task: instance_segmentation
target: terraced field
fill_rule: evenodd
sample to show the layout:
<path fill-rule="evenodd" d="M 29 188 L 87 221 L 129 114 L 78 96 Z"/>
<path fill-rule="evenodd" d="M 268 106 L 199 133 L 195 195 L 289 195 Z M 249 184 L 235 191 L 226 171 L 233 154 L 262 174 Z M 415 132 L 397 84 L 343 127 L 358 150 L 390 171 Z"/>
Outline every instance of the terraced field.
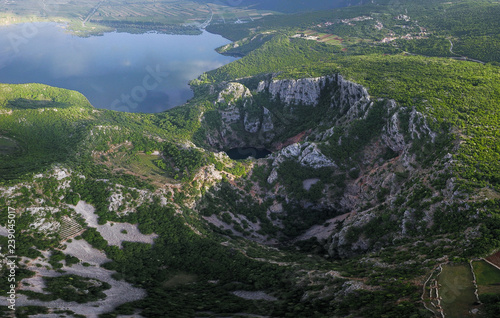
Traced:
<path fill-rule="evenodd" d="M 57 0 L 48 0 L 40 1 L 29 0 L 25 1 L 5 1 L 0 4 L 0 25 L 25 22 L 44 21 L 70 22 L 72 31 L 80 31 L 88 29 L 101 31 L 100 25 L 118 27 L 123 24 L 130 29 L 130 24 L 137 24 L 140 28 L 147 24 L 149 29 L 157 28 L 161 31 L 161 25 L 194 26 L 199 26 L 212 20 L 225 23 L 244 22 L 252 21 L 273 13 L 269 11 L 262 11 L 251 8 L 226 5 L 222 2 L 206 4 L 194 1 L 174 0 L 152 1 L 154 0 L 136 1 L 112 0 L 108 1 L 90 0 L 79 1 Z"/>
<path fill-rule="evenodd" d="M 84 230 L 83 227 L 74 220 L 68 217 L 63 217 L 61 224 L 61 228 L 59 229 L 59 233 L 61 240 L 65 240 L 74 236 L 75 236 L 80 233 Z"/>

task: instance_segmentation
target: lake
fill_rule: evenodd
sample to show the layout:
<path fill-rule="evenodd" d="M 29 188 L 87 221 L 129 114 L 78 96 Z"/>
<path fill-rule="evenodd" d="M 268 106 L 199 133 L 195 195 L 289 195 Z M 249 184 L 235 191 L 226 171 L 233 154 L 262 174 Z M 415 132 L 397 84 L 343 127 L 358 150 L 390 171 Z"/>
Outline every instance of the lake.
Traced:
<path fill-rule="evenodd" d="M 268 155 L 272 153 L 268 150 L 263 148 L 245 147 L 240 147 L 236 148 L 233 148 L 226 151 L 226 153 L 231 159 L 235 160 L 239 160 L 246 159 L 250 157 L 257 159 L 265 158 Z"/>
<path fill-rule="evenodd" d="M 236 59 L 218 54 L 214 49 L 231 42 L 225 38 L 204 31 L 202 35 L 171 35 L 154 33 L 138 34 L 119 33 L 115 32 L 86 38 L 77 37 L 66 32 L 64 25 L 53 23 L 28 23 L 2 27 L 0 27 L 0 82 L 14 84 L 35 82 L 78 91 L 85 95 L 94 107 L 121 111 L 153 113 L 160 112 L 184 103 L 193 96 L 188 83 L 206 71 L 215 69 Z"/>

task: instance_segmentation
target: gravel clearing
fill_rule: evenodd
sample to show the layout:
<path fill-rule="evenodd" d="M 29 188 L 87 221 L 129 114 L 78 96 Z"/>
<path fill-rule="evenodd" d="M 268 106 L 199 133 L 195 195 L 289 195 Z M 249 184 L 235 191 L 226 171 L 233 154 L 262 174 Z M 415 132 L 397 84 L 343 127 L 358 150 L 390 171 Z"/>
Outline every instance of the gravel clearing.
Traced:
<path fill-rule="evenodd" d="M 42 289 L 46 286 L 42 276 L 40 275 L 35 275 L 34 277 L 25 279 L 23 281 L 23 285 L 21 289 L 24 290 L 28 290 L 40 293 L 42 293 L 46 294 L 46 292 Z M 25 283 L 30 284 L 29 286 L 26 286 Z"/>
<path fill-rule="evenodd" d="M 61 314 L 39 314 L 37 315 L 31 315 L 30 318 L 61 318 Z"/>
<path fill-rule="evenodd" d="M 276 301 L 277 299 L 278 298 L 269 295 L 262 291 L 236 291 L 232 292 L 235 296 L 249 300 L 259 300 Z"/>
<path fill-rule="evenodd" d="M 144 317 L 140 315 L 136 313 L 137 314 L 129 315 L 118 315 L 117 318 L 142 318 Z"/>
<path fill-rule="evenodd" d="M 317 183 L 320 179 L 318 178 L 313 178 L 309 179 L 303 180 L 303 188 L 307 191 L 309 191 L 312 186 L 313 185 Z"/>
<path fill-rule="evenodd" d="M 42 289 L 45 285 L 43 277 L 54 277 L 71 274 L 100 280 L 111 285 L 109 290 L 103 292 L 108 296 L 103 300 L 81 304 L 74 302 L 68 302 L 61 300 L 46 302 L 34 299 L 29 300 L 26 295 L 17 294 L 16 306 L 38 305 L 57 310 L 69 310 L 89 318 L 98 318 L 99 314 L 105 313 L 124 303 L 139 300 L 146 296 L 146 290 L 136 288 L 127 282 L 114 280 L 111 276 L 115 272 L 102 268 L 101 265 L 111 260 L 104 253 L 94 248 L 87 241 L 74 239 L 70 242 L 65 242 L 66 247 L 62 252 L 76 257 L 82 261 L 90 264 L 91 266 L 85 266 L 78 264 L 69 267 L 65 266 L 61 269 L 66 273 L 60 273 L 45 267 L 47 261 L 39 259 L 33 261 L 28 265 L 28 269 L 35 272 L 35 276 L 21 281 L 20 289 L 45 293 Z M 95 227 L 110 244 L 120 246 L 125 241 L 141 242 L 152 244 L 157 235 L 144 235 L 139 232 L 136 225 L 125 223 L 109 223 L 102 225 L 97 225 L 97 217 L 94 213 L 94 207 L 81 201 L 75 206 L 69 206 L 83 217 L 89 226 Z M 60 316 L 51 314 L 32 316 L 48 318 Z M 6 228 L 0 227 L 0 235 L 8 234 Z M 6 303 L 6 296 L 0 296 L 0 303 Z M 139 314 L 135 314 L 124 317 L 141 318 Z M 47 259 L 49 253 L 45 251 L 43 255 Z M 40 264 L 45 266 L 39 268 L 34 264 Z M 24 283 L 30 284 L 27 287 Z"/>
<path fill-rule="evenodd" d="M 0 226 L 0 236 L 8 236 L 8 232 L 7 228 L 6 228 L 2 226 Z"/>
<path fill-rule="evenodd" d="M 111 261 L 107 257 L 105 253 L 94 248 L 89 243 L 82 239 L 83 240 L 74 240 L 70 243 L 66 242 L 66 248 L 63 252 L 70 255 L 74 256 L 81 260 L 82 262 L 86 262 L 92 265 L 103 265 L 101 264 Z"/>
<path fill-rule="evenodd" d="M 121 247 L 122 242 L 126 241 L 133 242 L 138 242 L 152 244 L 154 243 L 154 239 L 159 236 L 155 234 L 145 235 L 139 232 L 137 225 L 126 223 L 107 222 L 105 225 L 99 225 L 97 221 L 98 217 L 94 212 L 95 210 L 93 206 L 82 201 L 81 201 L 75 206 L 71 206 L 79 214 L 83 217 L 88 225 L 97 229 L 98 231 L 109 244 Z"/>
<path fill-rule="evenodd" d="M 34 299 L 30 300 L 24 295 L 19 294 L 16 302 L 16 306 L 38 305 L 61 310 L 70 310 L 78 314 L 84 315 L 89 318 L 97 318 L 98 315 L 112 310 L 119 305 L 124 303 L 138 300 L 146 296 L 146 292 L 142 289 L 136 288 L 124 281 L 116 281 L 110 277 L 115 272 L 98 267 L 85 267 L 78 264 L 71 267 L 63 267 L 64 275 L 71 274 L 97 279 L 109 283 L 112 287 L 104 292 L 107 296 L 105 299 L 98 301 L 81 304 L 74 302 L 67 302 L 60 300 L 45 302 Z M 37 272 L 36 277 L 28 280 L 22 280 L 32 283 L 42 279 L 42 276 L 49 277 L 55 277 L 63 275 L 57 272 L 43 268 L 38 268 L 34 266 L 28 268 Z M 34 290 L 34 288 L 25 286 L 21 282 L 21 289 Z M 6 303 L 6 297 L 0 297 L 2 303 Z M 39 317 L 49 317 L 47 314 Z"/>

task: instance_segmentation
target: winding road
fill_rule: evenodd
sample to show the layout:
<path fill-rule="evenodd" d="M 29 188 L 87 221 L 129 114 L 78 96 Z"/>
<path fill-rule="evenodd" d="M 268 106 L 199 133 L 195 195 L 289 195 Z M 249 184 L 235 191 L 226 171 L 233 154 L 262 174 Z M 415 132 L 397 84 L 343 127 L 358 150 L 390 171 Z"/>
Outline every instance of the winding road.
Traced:
<path fill-rule="evenodd" d="M 203 29 L 204 29 L 209 26 L 213 18 L 213 11 L 211 7 L 207 4 L 206 6 L 210 9 L 211 16 L 202 24 L 201 24 L 200 28 Z"/>
<path fill-rule="evenodd" d="M 90 13 L 88 15 L 82 23 L 83 28 L 84 27 L 86 22 L 92 17 L 99 8 L 106 0 L 102 0 L 104 1 L 100 1 L 95 7 L 91 9 Z"/>
<path fill-rule="evenodd" d="M 457 53 L 453 52 L 453 43 L 450 38 L 448 40 L 450 43 L 450 50 L 449 48 L 450 53 L 461 57 L 453 57 L 451 58 L 458 59 L 463 59 L 469 61 L 475 62 L 483 64 L 487 64 L 485 62 L 478 60 L 467 57 Z"/>

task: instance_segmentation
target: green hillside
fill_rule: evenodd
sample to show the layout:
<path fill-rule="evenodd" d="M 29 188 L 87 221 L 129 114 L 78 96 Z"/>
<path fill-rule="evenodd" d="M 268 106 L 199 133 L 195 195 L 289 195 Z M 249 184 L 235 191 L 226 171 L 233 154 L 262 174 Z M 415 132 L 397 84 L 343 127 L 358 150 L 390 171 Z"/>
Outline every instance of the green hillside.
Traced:
<path fill-rule="evenodd" d="M 9 215 L 16 215 L 16 255 L 26 257 L 18 262 L 17 291 L 38 306 L 18 306 L 17 317 L 51 313 L 71 317 L 84 317 L 70 301 L 89 304 L 86 309 L 104 318 L 138 314 L 149 317 L 437 317 L 441 310 L 466 314 L 475 309 L 484 317 L 495 317 L 498 302 L 497 269 L 477 260 L 500 250 L 500 71 L 495 41 L 500 31 L 495 14 L 500 8 L 498 1 L 376 1 L 353 7 L 264 17 L 240 25 L 215 21 L 207 28 L 235 41 L 217 51 L 242 58 L 205 74 L 190 82 L 195 96 L 186 104 L 158 114 L 123 113 L 93 108 L 82 94 L 40 84 L 0 85 L 0 230 L 9 228 Z M 272 155 L 262 159 L 231 160 L 223 151 L 241 146 L 271 149 Z M 130 2 L 126 12 L 146 14 L 151 3 Z M 253 14 L 275 9 L 278 1 L 247 8 Z M 482 303 L 463 303 L 460 299 L 476 299 L 472 273 L 476 275 Z M 89 2 L 71 13 L 80 17 L 96 3 Z M 111 301 L 117 306 L 99 310 L 96 300 Z M 112 287 L 123 293 L 123 302 L 105 292 Z M 5 296 L 10 287 L 6 279 L 0 280 L 0 296 Z M 68 310 L 44 302 L 60 298 Z M 167 24 L 179 26 L 177 19 L 153 27 L 161 30 Z M 114 20 L 113 27 L 125 21 L 137 27 L 137 20 Z M 299 11 L 303 2 L 293 1 L 297 6 L 282 11 Z M 9 239 L 0 234 L 2 253 Z M 83 245 L 92 256 L 74 251 Z M 100 11 L 117 4 L 112 1 L 103 3 Z M 16 7 L 15 15 L 30 16 L 22 9 Z M 40 275 L 47 288 L 35 286 Z M 154 5 L 173 6 L 175 1 L 164 1 Z M 0 267 L 3 278 L 8 276 L 7 267 Z M 8 307 L 0 307 L 0 313 L 7 315 Z M 442 307 L 438 293 L 447 301 Z"/>

